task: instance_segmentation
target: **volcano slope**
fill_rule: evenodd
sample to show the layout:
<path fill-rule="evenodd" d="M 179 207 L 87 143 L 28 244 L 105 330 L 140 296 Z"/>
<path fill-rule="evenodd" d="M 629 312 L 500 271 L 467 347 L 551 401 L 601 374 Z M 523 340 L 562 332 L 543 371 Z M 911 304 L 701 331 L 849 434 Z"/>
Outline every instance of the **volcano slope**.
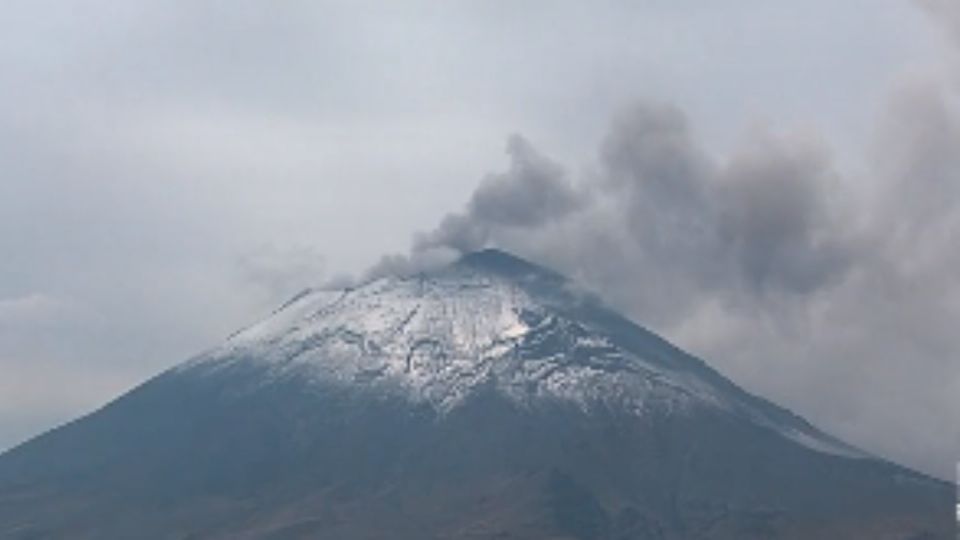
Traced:
<path fill-rule="evenodd" d="M 0 456 L 0 538 L 100 538 L 563 539 L 780 539 L 909 540 L 954 538 L 953 487 L 874 457 L 821 432 L 796 415 L 744 391 L 706 365 L 611 310 L 560 275 L 497 250 L 476 252 L 445 268 L 406 278 L 386 278 L 346 291 L 304 291 L 265 320 L 232 336 L 224 344 L 156 377 L 90 415 L 53 430 Z"/>

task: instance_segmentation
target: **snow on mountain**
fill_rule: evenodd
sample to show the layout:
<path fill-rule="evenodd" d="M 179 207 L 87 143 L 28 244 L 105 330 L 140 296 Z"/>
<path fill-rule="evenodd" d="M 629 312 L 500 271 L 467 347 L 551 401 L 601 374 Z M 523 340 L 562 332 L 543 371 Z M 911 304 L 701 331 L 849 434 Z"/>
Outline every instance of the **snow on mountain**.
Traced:
<path fill-rule="evenodd" d="M 953 532 L 954 487 L 851 449 L 788 411 L 743 390 L 699 360 L 621 316 L 561 276 L 501 252 L 489 250 L 472 254 L 449 266 L 415 276 L 386 278 L 345 291 L 305 291 L 268 317 L 193 360 L 153 377 L 100 409 L 0 455 L 0 538 L 335 538 L 419 540 L 443 538 L 733 540 L 824 538 L 854 540 L 947 539 Z"/>
<path fill-rule="evenodd" d="M 576 292 L 562 277 L 498 251 L 488 250 L 470 256 L 444 269 L 414 276 L 383 278 L 350 290 L 306 290 L 263 321 L 235 334 L 223 345 L 177 369 L 213 372 L 236 363 L 252 363 L 266 370 L 264 384 L 277 377 L 300 376 L 320 383 L 403 396 L 413 404 L 427 404 L 442 415 L 465 403 L 478 390 L 491 388 L 523 408 L 548 403 L 572 404 L 587 412 L 600 406 L 639 415 L 652 412 L 684 415 L 702 407 L 745 418 L 816 451 L 853 457 L 865 455 L 817 430 L 801 419 L 743 391 L 695 359 L 603 307 L 591 296 Z"/>

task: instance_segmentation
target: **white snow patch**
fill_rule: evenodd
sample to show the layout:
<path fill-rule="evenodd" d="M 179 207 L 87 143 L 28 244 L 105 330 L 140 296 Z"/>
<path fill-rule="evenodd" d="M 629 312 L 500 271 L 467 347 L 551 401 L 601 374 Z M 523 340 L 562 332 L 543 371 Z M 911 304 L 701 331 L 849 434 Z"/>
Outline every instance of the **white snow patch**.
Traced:
<path fill-rule="evenodd" d="M 650 361 L 618 346 L 600 330 L 587 327 L 532 297 L 516 283 L 487 274 L 459 269 L 422 276 L 380 279 L 355 289 L 340 291 L 307 291 L 264 320 L 236 334 L 220 347 L 180 368 L 207 363 L 259 362 L 278 377 L 293 372 L 318 382 L 362 386 L 393 394 L 399 393 L 414 403 L 427 403 L 443 414 L 454 409 L 480 387 L 493 384 L 498 392 L 524 406 L 537 400 L 566 401 L 586 410 L 597 404 L 613 404 L 640 416 L 654 409 L 673 415 L 700 406 L 741 415 L 744 401 L 695 371 L 670 368 L 669 363 Z M 761 409 L 746 412 L 747 419 L 780 432 L 784 437 L 821 452 L 852 457 L 864 457 L 853 450 L 794 425 L 778 425 Z M 530 324 L 531 316 L 542 318 Z M 664 356 L 676 353 L 665 349 Z"/>

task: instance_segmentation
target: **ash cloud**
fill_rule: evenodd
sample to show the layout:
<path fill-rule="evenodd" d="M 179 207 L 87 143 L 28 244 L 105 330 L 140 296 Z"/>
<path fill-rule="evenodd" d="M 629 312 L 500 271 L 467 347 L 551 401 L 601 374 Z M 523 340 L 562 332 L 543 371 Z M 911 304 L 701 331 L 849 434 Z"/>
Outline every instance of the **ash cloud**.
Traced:
<path fill-rule="evenodd" d="M 722 251 L 732 254 L 740 280 L 755 292 L 778 291 L 800 294 L 812 293 L 843 277 L 855 256 L 856 242 L 850 238 L 844 218 L 832 199 L 842 185 L 825 150 L 811 143 L 766 138 L 755 142 L 732 158 L 720 173 L 717 183 L 720 187 L 718 228 L 723 242 Z"/>
<path fill-rule="evenodd" d="M 394 257 L 377 269 L 411 271 L 486 246 L 497 246 L 558 269 L 588 285 L 615 306 L 706 359 L 740 383 L 811 418 L 818 425 L 879 454 L 945 477 L 960 451 L 960 433 L 954 412 L 960 407 L 960 369 L 954 357 L 960 346 L 951 325 L 960 318 L 960 259 L 956 248 L 960 230 L 960 117 L 951 105 L 951 92 L 942 86 L 909 84 L 894 96 L 878 127 L 876 151 L 863 175 L 844 174 L 833 161 L 829 146 L 812 135 L 753 132 L 729 156 L 709 156 L 684 112 L 670 104 L 640 103 L 616 116 L 588 171 L 572 180 L 566 169 L 521 138 L 510 138 L 508 170 L 484 178 L 463 211 L 447 215 L 435 229 L 416 237 L 410 257 Z"/>
<path fill-rule="evenodd" d="M 505 172 L 487 175 L 476 189 L 462 212 L 447 214 L 433 231 L 417 235 L 410 255 L 393 254 L 384 256 L 361 278 L 360 282 L 387 275 L 408 275 L 447 264 L 462 254 L 481 249 L 497 242 L 500 237 L 540 230 L 558 223 L 588 204 L 588 195 L 579 191 L 568 181 L 565 170 L 557 163 L 541 154 L 523 137 L 515 135 L 509 138 L 506 149 L 510 159 L 510 166 Z M 342 280 L 331 285 L 344 285 Z"/>
<path fill-rule="evenodd" d="M 510 139 L 507 150 L 511 161 L 507 171 L 484 178 L 463 211 L 447 215 L 437 228 L 415 239 L 412 260 L 440 249 L 459 254 L 492 245 L 516 250 L 600 286 L 612 298 L 633 298 L 629 305 L 669 321 L 683 316 L 704 293 L 722 294 L 733 289 L 748 297 L 810 294 L 841 278 L 850 266 L 855 245 L 843 229 L 843 217 L 832 203 L 838 179 L 825 150 L 815 143 L 767 134 L 756 136 L 728 160 L 713 160 L 705 153 L 682 110 L 668 104 L 638 104 L 618 116 L 600 145 L 594 170 L 573 183 L 564 169 L 517 135 Z M 641 289 L 660 290 L 667 294 L 637 293 Z"/>
<path fill-rule="evenodd" d="M 421 252 L 440 247 L 447 247 L 460 252 L 468 252 L 482 248 L 501 231 L 534 229 L 550 225 L 580 208 L 585 202 L 569 182 L 562 167 L 541 154 L 523 137 L 515 135 L 508 140 L 507 151 L 510 157 L 510 168 L 503 173 L 490 175 L 483 179 L 471 198 L 464 213 L 447 215 L 433 232 L 418 237 L 414 251 Z"/>

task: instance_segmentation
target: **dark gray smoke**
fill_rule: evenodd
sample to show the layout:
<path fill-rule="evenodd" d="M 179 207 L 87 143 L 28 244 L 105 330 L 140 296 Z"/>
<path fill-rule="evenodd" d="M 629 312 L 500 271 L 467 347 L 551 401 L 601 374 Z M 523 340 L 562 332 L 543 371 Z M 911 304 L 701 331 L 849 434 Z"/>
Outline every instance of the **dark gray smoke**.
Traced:
<path fill-rule="evenodd" d="M 388 257 L 379 268 L 415 269 L 424 266 L 415 262 L 439 251 L 462 254 L 491 244 L 511 249 L 558 267 L 599 287 L 609 297 L 626 299 L 623 306 L 646 314 L 657 321 L 672 322 L 685 316 L 705 294 L 728 294 L 730 290 L 749 297 L 808 294 L 839 280 L 849 268 L 855 246 L 844 226 L 842 215 L 833 203 L 839 181 L 825 152 L 815 144 L 767 136 L 757 137 L 726 162 L 713 163 L 698 143 L 683 112 L 671 105 L 639 104 L 619 114 L 600 148 L 594 172 L 573 185 L 562 167 L 535 150 L 530 143 L 515 135 L 507 145 L 511 164 L 506 172 L 485 177 L 462 212 L 447 215 L 436 229 L 416 238 L 412 259 Z"/>
<path fill-rule="evenodd" d="M 508 142 L 509 167 L 483 179 L 463 210 L 448 214 L 435 229 L 417 236 L 410 256 L 385 257 L 371 274 L 416 272 L 486 246 L 498 246 L 559 270 L 580 281 L 638 321 L 704 357 L 744 386 L 789 406 L 856 445 L 948 478 L 960 456 L 960 335 L 954 330 L 960 315 L 960 97 L 952 81 L 902 80 L 879 118 L 872 150 L 853 172 L 839 169 L 828 145 L 810 134 L 753 133 L 728 155 L 709 155 L 684 111 L 670 104 L 640 103 L 617 114 L 585 173 L 572 177 L 563 166 L 517 135 Z M 918 0 L 948 31 L 960 43 L 960 4 L 951 0 Z"/>
<path fill-rule="evenodd" d="M 464 212 L 447 216 L 436 230 L 417 239 L 414 251 L 420 252 L 442 246 L 465 252 L 474 251 L 483 247 L 502 230 L 518 230 L 540 228 L 562 219 L 583 205 L 582 195 L 576 192 L 567 180 L 562 167 L 538 153 L 527 140 L 515 134 L 508 140 L 507 151 L 511 159 L 510 167 L 505 173 L 488 175 L 473 194 Z"/>
<path fill-rule="evenodd" d="M 734 258 L 738 278 L 754 292 L 779 291 L 800 294 L 810 294 L 842 278 L 852 262 L 857 248 L 839 205 L 841 182 L 825 151 L 816 145 L 771 138 L 756 141 L 736 155 L 725 165 L 716 181 L 719 190 L 715 205 L 720 218 L 716 224 L 722 236 L 722 249 Z"/>
<path fill-rule="evenodd" d="M 411 256 L 386 257 L 372 273 L 414 272 L 484 246 L 497 246 L 556 268 L 580 280 L 639 321 L 699 353 L 740 382 L 811 417 L 822 426 L 867 448 L 946 477 L 960 451 L 960 370 L 956 358 L 960 343 L 952 326 L 960 317 L 960 156 L 960 124 L 944 87 L 912 84 L 897 94 L 879 129 L 876 158 L 864 177 L 840 174 L 825 144 L 810 136 L 755 133 L 729 156 L 714 159 L 703 149 L 685 113 L 672 105 L 642 103 L 617 114 L 589 172 L 573 180 L 560 165 L 517 136 L 507 146 L 510 163 L 506 171 L 483 179 L 463 211 L 449 214 L 434 230 L 416 237 Z"/>

